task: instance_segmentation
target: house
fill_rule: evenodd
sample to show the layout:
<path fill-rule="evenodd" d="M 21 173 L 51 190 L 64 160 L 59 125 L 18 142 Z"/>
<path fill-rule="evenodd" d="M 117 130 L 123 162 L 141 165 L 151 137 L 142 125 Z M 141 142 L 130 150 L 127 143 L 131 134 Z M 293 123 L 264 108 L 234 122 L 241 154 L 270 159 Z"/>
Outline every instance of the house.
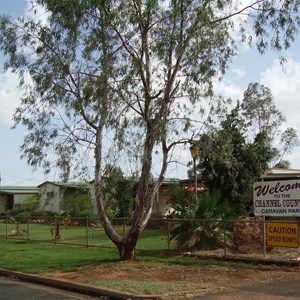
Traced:
<path fill-rule="evenodd" d="M 153 212 L 157 212 L 161 215 L 165 215 L 169 213 L 170 211 L 170 203 L 169 188 L 172 183 L 177 182 L 189 193 L 194 193 L 194 184 L 193 180 L 189 179 L 170 179 L 166 178 L 163 182 L 158 191 L 153 205 Z M 203 184 L 201 179 L 200 179 L 197 184 L 197 194 L 202 194 L 205 190 L 204 184 Z"/>
<path fill-rule="evenodd" d="M 153 205 L 153 213 L 163 214 L 161 215 L 163 215 L 167 213 L 169 209 L 169 203 L 168 205 L 169 197 L 169 189 L 168 191 L 169 186 L 173 181 L 174 183 L 174 179 L 169 179 L 165 178 L 157 193 L 156 193 Z"/>
<path fill-rule="evenodd" d="M 38 184 L 39 193 L 41 196 L 41 206 L 44 210 L 53 211 L 63 211 L 64 202 L 69 198 L 73 196 L 76 192 L 81 191 L 84 186 L 84 183 L 74 182 L 70 182 L 64 183 L 60 182 L 46 181 L 39 185 Z M 155 197 L 153 208 L 154 211 L 163 214 L 167 212 L 169 208 L 168 201 L 169 200 L 168 193 L 168 187 L 173 180 L 169 179 L 165 179 Z M 90 194 L 93 201 L 95 202 L 93 194 L 94 194 L 93 180 L 85 185 L 85 192 Z M 96 210 L 96 204 L 95 207 Z"/>
<path fill-rule="evenodd" d="M 14 208 L 19 208 L 21 203 L 26 199 L 31 196 L 39 194 L 38 193 L 38 189 L 37 187 L 29 186 L 0 186 L 0 214 L 3 214 L 5 211 L 10 210 Z"/>
<path fill-rule="evenodd" d="M 50 181 L 46 181 L 41 184 L 37 186 L 39 193 L 41 197 L 41 206 L 44 210 L 57 212 L 63 210 L 63 207 L 66 200 L 71 197 L 76 193 L 85 190 L 88 194 L 90 189 L 89 185 L 86 189 L 83 183 L 75 182 L 66 182 L 68 183 Z"/>
<path fill-rule="evenodd" d="M 91 195 L 92 201 L 95 201 L 93 196 L 94 192 L 93 181 L 85 184 L 78 182 L 65 182 L 67 183 L 52 181 L 46 181 L 35 187 L 0 187 L 0 214 L 13 208 L 18 208 L 21 202 L 25 200 L 29 196 L 38 194 L 41 198 L 41 207 L 43 210 L 56 212 L 63 211 L 65 201 L 79 191 Z M 192 185 L 191 184 L 190 180 L 182 180 L 165 178 L 157 193 L 156 193 L 153 205 L 153 214 L 164 215 L 170 210 L 169 199 L 169 187 L 172 182 L 177 181 L 187 188 Z M 153 183 L 157 182 L 154 179 Z M 96 211 L 96 204 L 95 206 L 95 213 Z"/>
<path fill-rule="evenodd" d="M 262 174 L 261 179 L 263 181 L 283 180 L 295 180 L 300 179 L 300 169 L 279 168 L 271 168 L 267 170 L 266 170 L 264 174 Z"/>

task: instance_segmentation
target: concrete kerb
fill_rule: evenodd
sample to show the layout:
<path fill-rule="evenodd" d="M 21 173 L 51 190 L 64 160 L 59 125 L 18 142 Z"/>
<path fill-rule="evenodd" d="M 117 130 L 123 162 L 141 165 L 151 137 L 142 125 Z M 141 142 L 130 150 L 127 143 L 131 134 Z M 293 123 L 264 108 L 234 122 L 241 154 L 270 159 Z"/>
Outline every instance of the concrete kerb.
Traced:
<path fill-rule="evenodd" d="M 2 269 L 0 267 L 0 276 L 8 277 L 17 279 L 23 281 L 47 286 L 65 290 L 77 293 L 93 296 L 101 297 L 106 297 L 110 299 L 139 300 L 148 300 L 161 299 L 160 296 L 139 295 L 135 296 L 128 293 L 123 293 L 115 291 L 110 289 L 94 287 L 86 285 L 62 281 L 55 279 L 40 276 L 36 275 Z"/>
<path fill-rule="evenodd" d="M 286 260 L 263 259 L 255 258 L 250 258 L 244 257 L 244 258 L 224 256 L 220 257 L 221 256 L 195 254 L 189 253 L 184 253 L 183 256 L 186 257 L 197 258 L 195 259 L 212 260 L 224 261 L 239 262 L 252 264 L 269 265 L 285 266 L 294 267 L 300 267 L 300 260 L 296 259 Z"/>

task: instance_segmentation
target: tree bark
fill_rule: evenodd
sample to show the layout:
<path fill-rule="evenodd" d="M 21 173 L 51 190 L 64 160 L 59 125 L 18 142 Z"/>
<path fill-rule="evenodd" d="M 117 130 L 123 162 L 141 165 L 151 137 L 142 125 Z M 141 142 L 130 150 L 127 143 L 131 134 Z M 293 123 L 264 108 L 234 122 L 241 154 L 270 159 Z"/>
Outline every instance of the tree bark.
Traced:
<path fill-rule="evenodd" d="M 137 232 L 133 233 L 131 233 L 127 235 L 117 247 L 119 252 L 120 258 L 122 260 L 131 260 L 136 258 L 135 247 L 136 249 L 136 244 L 138 240 L 139 236 L 139 233 Z"/>

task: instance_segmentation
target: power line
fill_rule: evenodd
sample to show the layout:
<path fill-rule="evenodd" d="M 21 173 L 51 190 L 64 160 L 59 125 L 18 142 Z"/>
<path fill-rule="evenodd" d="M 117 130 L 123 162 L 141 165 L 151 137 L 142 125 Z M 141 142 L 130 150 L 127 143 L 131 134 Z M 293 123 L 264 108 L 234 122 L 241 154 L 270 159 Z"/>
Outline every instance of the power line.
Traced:
<path fill-rule="evenodd" d="M 18 183 L 25 181 L 34 181 L 40 183 L 41 181 L 41 179 L 29 178 L 22 177 L 9 174 L 1 172 L 0 175 L 0 187 L 3 179 L 2 175 L 4 175 L 12 178 L 19 179 L 19 182 Z"/>

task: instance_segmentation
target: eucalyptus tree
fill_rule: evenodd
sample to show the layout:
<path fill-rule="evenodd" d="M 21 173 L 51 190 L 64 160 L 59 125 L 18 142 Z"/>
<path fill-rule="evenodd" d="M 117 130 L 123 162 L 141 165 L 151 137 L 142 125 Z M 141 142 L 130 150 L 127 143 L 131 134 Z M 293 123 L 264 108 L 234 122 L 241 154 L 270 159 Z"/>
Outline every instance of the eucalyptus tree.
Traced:
<path fill-rule="evenodd" d="M 273 139 L 279 128 L 285 120 L 285 118 L 276 105 L 272 94 L 270 88 L 260 84 L 256 83 L 250 83 L 244 93 L 244 96 L 242 104 L 244 118 L 251 123 L 253 135 L 257 135 L 259 133 L 265 133 L 270 144 Z"/>
<path fill-rule="evenodd" d="M 298 145 L 298 138 L 297 134 L 293 128 L 287 128 L 282 134 L 279 129 L 285 120 L 285 118 L 276 105 L 273 99 L 270 89 L 257 83 L 250 83 L 244 94 L 244 98 L 229 112 L 224 114 L 226 107 L 220 112 L 216 111 L 218 125 L 214 123 L 215 127 L 202 135 L 198 143 L 202 146 L 199 164 L 201 175 L 210 191 L 220 191 L 223 197 L 227 198 L 232 206 L 238 211 L 248 210 L 251 204 L 248 193 L 253 183 L 258 180 L 267 169 L 274 166 L 272 162 L 277 161 L 276 167 L 287 167 L 289 163 L 283 160 L 284 155 L 291 152 L 294 147 Z M 275 144 L 274 137 L 280 137 L 280 148 Z"/>
<path fill-rule="evenodd" d="M 283 160 L 284 155 L 290 154 L 294 147 L 299 146 L 299 140 L 295 129 L 291 127 L 286 128 L 285 131 L 281 132 L 280 128 L 286 120 L 285 116 L 280 111 L 276 105 L 272 94 L 270 88 L 263 85 L 259 85 L 258 83 L 250 83 L 244 93 L 244 97 L 242 103 L 242 114 L 246 121 L 249 122 L 250 130 L 254 136 L 262 133 L 265 137 L 265 142 L 268 146 L 273 147 L 273 156 L 269 164 L 273 163 L 273 165 L 278 166 L 283 165 L 288 166 L 288 162 Z M 280 142 L 280 147 L 275 147 L 275 139 L 278 138 Z"/>
<path fill-rule="evenodd" d="M 251 130 L 250 123 L 242 118 L 241 105 L 238 103 L 235 107 L 220 120 L 220 127 L 202 135 L 198 143 L 202 145 L 201 154 L 198 167 L 201 173 L 201 177 L 204 181 L 206 186 L 210 192 L 218 191 L 224 199 L 228 199 L 229 204 L 237 213 L 241 214 L 250 209 L 251 202 L 247 193 L 255 181 L 259 179 L 261 175 L 268 167 L 268 163 L 271 159 L 273 155 L 273 150 L 266 141 L 265 133 L 258 133 L 253 140 L 249 140 L 247 136 Z"/>
<path fill-rule="evenodd" d="M 22 155 L 27 158 L 29 164 L 35 167 L 41 165 L 47 169 L 52 168 L 51 160 L 56 158 L 55 165 L 61 168 L 66 178 L 76 166 L 75 161 L 80 168 L 86 162 L 78 154 L 85 154 L 88 159 L 92 150 L 95 163 L 95 192 L 100 220 L 107 234 L 118 248 L 121 259 L 131 259 L 140 233 L 145 227 L 151 214 L 153 199 L 165 175 L 172 151 L 176 145 L 190 141 L 193 128 L 192 113 L 203 112 L 207 104 L 201 100 L 212 95 L 212 82 L 216 77 L 225 72 L 231 57 L 236 54 L 236 46 L 239 42 L 233 39 L 235 26 L 240 21 L 239 34 L 242 42 L 255 42 L 261 54 L 270 49 L 280 49 L 289 46 L 297 31 L 299 1 L 255 1 L 243 6 L 240 1 L 144 0 L 121 1 L 97 0 L 36 0 L 50 16 L 45 24 L 34 20 L 1 18 L 0 46 L 7 58 L 5 68 L 19 74 L 24 95 L 14 117 L 16 124 L 24 124 L 29 132 L 22 147 Z M 133 153 L 140 163 L 140 170 L 132 226 L 125 237 L 120 237 L 109 222 L 101 193 L 103 166 L 114 148 L 120 155 Z M 151 184 L 154 153 L 159 152 L 161 159 L 158 182 Z M 30 76 L 30 82 L 26 85 L 26 76 Z"/>

